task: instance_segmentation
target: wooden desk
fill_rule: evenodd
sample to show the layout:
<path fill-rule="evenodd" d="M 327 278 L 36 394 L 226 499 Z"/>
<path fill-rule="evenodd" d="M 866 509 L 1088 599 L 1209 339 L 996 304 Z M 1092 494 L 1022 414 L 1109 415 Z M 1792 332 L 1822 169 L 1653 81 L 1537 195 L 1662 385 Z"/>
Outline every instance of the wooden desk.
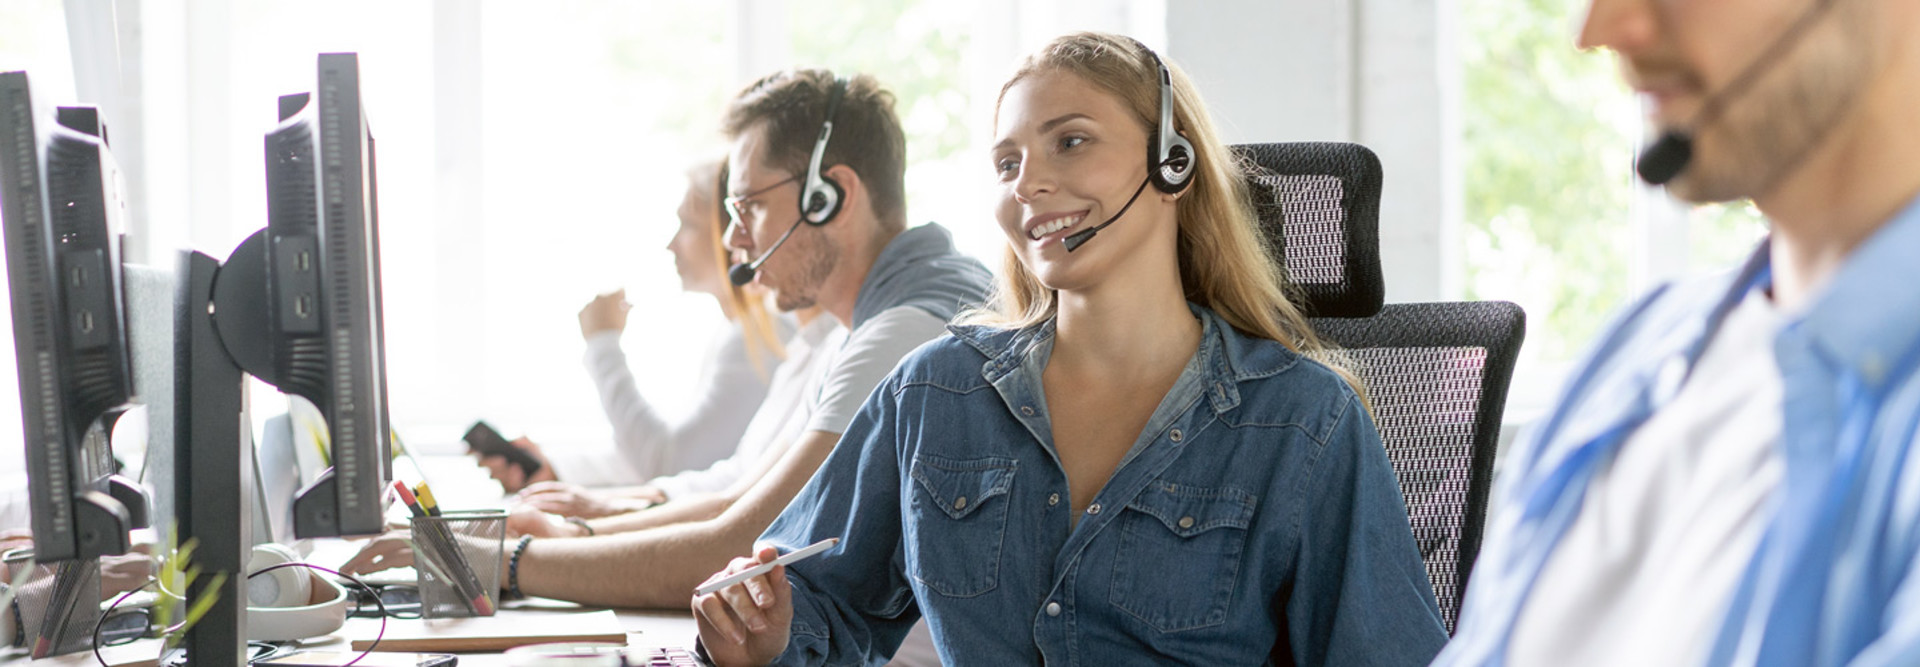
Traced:
<path fill-rule="evenodd" d="M 615 613 L 627 635 L 628 646 L 638 648 L 673 647 L 691 648 L 697 636 L 697 627 L 690 611 L 642 610 L 616 610 Z M 350 638 L 361 639 L 371 638 L 378 631 L 378 619 L 349 619 L 346 626 L 333 637 L 303 643 L 302 647 L 339 651 L 349 651 Z M 504 655 L 497 653 L 459 653 L 461 666 L 488 667 L 509 665 Z M 554 613 L 537 609 L 504 609 L 498 613 L 507 618 L 514 615 Z"/>
<path fill-rule="evenodd" d="M 665 609 L 613 609 L 626 633 L 626 643 L 633 648 L 693 648 L 693 638 L 700 635 L 690 611 L 669 611 Z M 315 648 L 332 652 L 349 652 L 350 638 L 370 638 L 381 628 L 379 619 L 348 619 L 348 625 L 333 634 L 300 643 L 301 648 Z M 31 665 L 35 667 L 91 667 L 99 664 L 89 652 L 50 657 L 29 663 L 25 648 L 0 649 L 0 663 Z M 159 640 L 141 640 L 125 646 L 114 646 L 101 651 L 111 665 L 136 665 L 150 662 L 159 652 Z M 492 665 L 507 665 L 507 654 L 460 654 L 461 666 L 488 667 Z M 505 618 L 522 613 L 552 613 L 558 609 L 500 609 Z"/>
<path fill-rule="evenodd" d="M 697 626 L 690 612 L 659 610 L 616 610 L 630 647 L 641 648 L 672 647 L 691 648 L 697 635 Z M 351 638 L 371 637 L 377 632 L 379 620 L 354 618 L 335 635 L 302 642 L 301 648 L 348 651 Z M 25 649 L 0 650 L 0 663 L 30 665 L 34 667 L 90 667 L 98 664 L 91 653 L 84 652 L 27 662 Z M 129 645 L 103 649 L 103 654 L 111 665 L 135 665 L 151 661 L 160 649 L 159 640 L 145 640 Z M 498 653 L 461 653 L 458 660 L 461 667 L 504 667 L 509 664 L 505 656 Z M 506 609 L 500 615 L 551 613 L 538 610 Z"/>

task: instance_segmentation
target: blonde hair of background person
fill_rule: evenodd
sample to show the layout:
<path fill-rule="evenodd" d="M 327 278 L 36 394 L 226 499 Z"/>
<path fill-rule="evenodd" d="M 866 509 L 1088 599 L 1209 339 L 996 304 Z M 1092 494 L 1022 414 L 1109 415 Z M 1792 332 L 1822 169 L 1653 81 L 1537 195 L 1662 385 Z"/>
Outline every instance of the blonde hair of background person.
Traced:
<path fill-rule="evenodd" d="M 767 307 L 765 290 L 750 284 L 745 286 L 732 285 L 728 270 L 732 262 L 724 238 L 731 220 L 722 202 L 729 174 L 725 156 L 695 168 L 688 177 L 696 180 L 703 174 L 713 174 L 705 193 L 709 198 L 706 203 L 712 219 L 706 239 L 713 257 L 715 272 L 724 287 L 724 294 L 720 298 L 730 317 L 739 322 L 747 337 L 749 357 L 763 377 L 771 373 L 765 358 L 785 359 L 783 341 L 776 331 L 773 316 Z"/>

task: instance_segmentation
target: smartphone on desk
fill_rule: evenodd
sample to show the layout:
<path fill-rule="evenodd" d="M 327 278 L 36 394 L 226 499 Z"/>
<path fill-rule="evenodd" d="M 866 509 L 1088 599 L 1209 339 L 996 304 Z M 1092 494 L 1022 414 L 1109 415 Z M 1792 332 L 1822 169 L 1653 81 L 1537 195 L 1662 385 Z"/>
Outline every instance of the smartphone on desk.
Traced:
<path fill-rule="evenodd" d="M 450 654 L 379 652 L 369 653 L 357 662 L 352 662 L 361 653 L 308 650 L 251 663 L 255 666 L 294 667 L 338 667 L 351 663 L 357 667 L 452 667 L 457 665 L 457 657 Z"/>
<path fill-rule="evenodd" d="M 476 421 L 462 438 L 471 450 L 487 456 L 497 455 L 520 467 L 528 479 L 542 469 L 542 463 L 528 452 L 513 444 L 484 421 Z"/>

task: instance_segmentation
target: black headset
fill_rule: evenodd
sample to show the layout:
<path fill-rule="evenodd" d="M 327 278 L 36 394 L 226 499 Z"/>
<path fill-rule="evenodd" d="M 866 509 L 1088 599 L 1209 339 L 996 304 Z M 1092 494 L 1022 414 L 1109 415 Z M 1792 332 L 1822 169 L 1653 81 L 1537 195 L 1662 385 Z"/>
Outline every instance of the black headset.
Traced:
<path fill-rule="evenodd" d="M 829 92 L 824 119 L 810 158 L 804 183 L 800 193 L 800 208 L 803 220 L 812 225 L 824 225 L 838 215 L 844 202 L 844 189 L 835 181 L 824 176 L 822 169 L 824 154 L 833 130 L 835 116 L 848 87 L 848 80 L 837 76 Z"/>
<path fill-rule="evenodd" d="M 800 215 L 768 250 L 755 259 L 735 265 L 729 269 L 728 278 L 733 285 L 742 286 L 752 281 L 759 268 L 779 249 L 803 222 L 816 227 L 830 222 L 840 211 L 844 202 L 844 190 L 838 183 L 824 176 L 821 169 L 825 151 L 832 133 L 834 117 L 848 86 L 847 79 L 837 76 L 829 93 L 825 115 L 819 135 L 814 146 L 799 197 Z"/>
<path fill-rule="evenodd" d="M 1191 184 L 1195 164 L 1193 144 L 1174 130 L 1173 123 L 1173 93 L 1170 72 L 1158 55 L 1143 43 L 1133 40 L 1139 49 L 1152 57 L 1156 65 L 1160 90 L 1160 113 L 1157 127 L 1150 131 L 1147 144 L 1147 176 L 1119 212 L 1098 225 L 1071 234 L 1062 241 L 1068 252 L 1073 252 L 1126 213 L 1151 182 L 1159 191 L 1168 194 L 1179 194 Z"/>
<path fill-rule="evenodd" d="M 1173 95 L 1170 72 L 1158 55 L 1143 43 L 1135 40 L 1136 45 L 1153 59 L 1157 70 L 1160 93 L 1160 111 L 1157 129 L 1150 133 L 1147 160 L 1149 178 L 1158 191 L 1170 194 L 1181 193 L 1191 182 L 1195 166 L 1193 145 L 1174 130 Z"/>

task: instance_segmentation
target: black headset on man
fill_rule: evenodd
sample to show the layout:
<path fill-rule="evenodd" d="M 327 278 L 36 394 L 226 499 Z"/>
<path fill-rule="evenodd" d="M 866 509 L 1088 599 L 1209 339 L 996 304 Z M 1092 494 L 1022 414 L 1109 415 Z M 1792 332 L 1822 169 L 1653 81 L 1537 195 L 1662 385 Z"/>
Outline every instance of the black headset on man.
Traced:
<path fill-rule="evenodd" d="M 803 222 L 816 226 L 824 225 L 836 217 L 844 203 L 845 191 L 837 182 L 823 175 L 822 164 L 826 148 L 832 134 L 835 116 L 848 87 L 848 80 L 837 76 L 830 89 L 821 129 L 813 148 L 799 196 L 801 216 L 765 253 L 750 262 L 734 265 L 728 272 L 730 282 L 737 287 L 752 281 L 759 267 L 778 250 L 799 226 Z"/>

